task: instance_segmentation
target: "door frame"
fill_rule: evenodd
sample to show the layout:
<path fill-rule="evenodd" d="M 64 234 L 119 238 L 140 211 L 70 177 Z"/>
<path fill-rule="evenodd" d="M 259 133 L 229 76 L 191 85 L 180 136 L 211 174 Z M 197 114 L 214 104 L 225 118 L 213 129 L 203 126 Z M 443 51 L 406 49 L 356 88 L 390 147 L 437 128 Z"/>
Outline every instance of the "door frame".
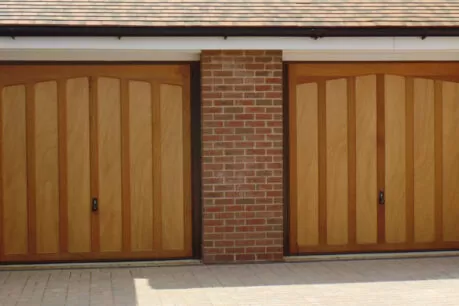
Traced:
<path fill-rule="evenodd" d="M 202 255 L 202 200 L 201 181 L 202 177 L 201 172 L 201 103 L 201 76 L 200 61 L 123 61 L 27 61 L 0 61 L 0 65 L 20 66 L 23 65 L 41 65 L 46 66 L 69 65 L 96 65 L 100 66 L 105 65 L 148 65 L 152 66 L 169 65 L 188 65 L 190 69 L 190 138 L 191 148 L 189 153 L 191 158 L 191 171 L 190 175 L 191 187 L 191 220 L 192 254 L 190 257 L 173 259 L 175 260 L 188 259 L 201 259 Z M 91 262 L 104 261 L 139 261 L 144 259 L 102 260 L 91 260 Z M 23 262 L 0 262 L 0 266 L 4 265 L 23 264 Z M 46 264 L 50 262 L 41 260 L 40 262 L 27 262 L 27 264 Z M 162 259 L 151 259 L 154 260 L 167 260 L 167 258 Z M 73 261 L 64 261 L 68 263 Z M 0 236 L 2 232 L 0 228 Z"/>

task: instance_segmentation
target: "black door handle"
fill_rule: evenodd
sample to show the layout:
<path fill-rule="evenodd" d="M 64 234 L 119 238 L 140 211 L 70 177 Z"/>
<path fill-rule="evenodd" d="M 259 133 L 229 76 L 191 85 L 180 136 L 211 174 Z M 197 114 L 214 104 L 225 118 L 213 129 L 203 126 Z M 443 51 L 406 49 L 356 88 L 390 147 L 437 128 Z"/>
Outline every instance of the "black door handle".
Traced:
<path fill-rule="evenodd" d="M 98 211 L 98 200 L 97 198 L 93 198 L 92 201 L 92 211 L 94 212 Z"/>
<path fill-rule="evenodd" d="M 381 190 L 379 193 L 379 204 L 384 205 L 385 203 L 385 197 L 384 190 Z"/>

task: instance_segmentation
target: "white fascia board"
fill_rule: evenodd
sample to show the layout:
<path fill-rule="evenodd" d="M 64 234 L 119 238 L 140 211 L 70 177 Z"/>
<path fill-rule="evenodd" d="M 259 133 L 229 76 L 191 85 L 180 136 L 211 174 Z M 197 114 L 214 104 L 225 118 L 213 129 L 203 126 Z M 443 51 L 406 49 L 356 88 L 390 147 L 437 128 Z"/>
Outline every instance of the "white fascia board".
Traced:
<path fill-rule="evenodd" d="M 200 61 L 200 56 L 199 51 L 181 51 L 167 50 L 163 51 L 131 50 L 106 50 L 102 49 L 92 50 L 82 49 L 78 50 L 72 49 L 65 49 L 61 50 L 51 49 L 0 49 L 0 61 L 126 61 Z"/>
<path fill-rule="evenodd" d="M 383 51 L 377 52 L 375 51 L 371 52 L 367 51 L 363 52 L 356 51 L 352 52 L 340 51 L 324 51 L 320 52 L 316 51 L 285 51 L 283 54 L 283 60 L 287 62 L 314 61 L 354 61 L 358 62 L 369 61 L 459 61 L 459 51 L 405 51 L 401 52 L 395 51 Z"/>
<path fill-rule="evenodd" d="M 327 60 L 334 61 L 360 61 L 369 60 L 375 61 L 434 60 L 458 60 L 459 46 L 459 37 L 428 37 L 424 39 L 413 37 L 329 37 L 314 39 L 308 37 L 158 37 L 17 37 L 0 37 L 0 60 L 94 60 L 117 61 L 151 61 L 198 60 L 202 50 L 282 50 L 284 61 L 323 61 Z"/>
<path fill-rule="evenodd" d="M 0 37 L 0 49 L 43 49 L 66 50 L 158 50 L 279 50 L 388 50 L 393 49 L 394 43 L 394 38 L 389 37 L 379 38 L 373 37 L 351 38 L 324 38 L 315 40 L 308 37 L 230 37 L 226 38 L 220 37 L 124 37 L 120 38 L 112 37 L 18 37 L 14 38 L 6 37 Z"/>

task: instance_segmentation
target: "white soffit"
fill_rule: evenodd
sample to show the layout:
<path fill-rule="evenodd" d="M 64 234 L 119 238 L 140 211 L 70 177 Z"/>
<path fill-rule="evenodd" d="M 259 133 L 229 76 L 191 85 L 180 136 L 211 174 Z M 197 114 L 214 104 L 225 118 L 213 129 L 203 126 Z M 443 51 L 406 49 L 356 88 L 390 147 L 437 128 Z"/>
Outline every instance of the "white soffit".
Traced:
<path fill-rule="evenodd" d="M 80 60 L 133 61 L 150 61 L 199 60 L 199 55 L 202 50 L 283 50 L 284 60 L 289 61 L 362 60 L 378 60 L 382 61 L 391 60 L 459 60 L 459 37 L 428 37 L 424 39 L 417 37 L 329 37 L 317 39 L 305 37 L 155 37 L 16 37 L 0 37 L 0 60 Z"/>

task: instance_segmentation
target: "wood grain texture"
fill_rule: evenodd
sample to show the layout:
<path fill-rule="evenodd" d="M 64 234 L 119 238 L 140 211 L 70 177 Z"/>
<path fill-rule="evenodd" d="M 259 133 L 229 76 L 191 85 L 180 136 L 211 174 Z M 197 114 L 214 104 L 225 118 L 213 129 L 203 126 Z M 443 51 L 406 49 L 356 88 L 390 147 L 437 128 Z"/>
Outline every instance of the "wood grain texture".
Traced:
<path fill-rule="evenodd" d="M 3 212 L 3 232 L 4 254 L 24 254 L 28 253 L 27 192 L 26 135 L 26 89 L 22 84 L 17 86 L 5 87 L 2 92 L 2 140 L 3 150 L 2 154 Z"/>
<path fill-rule="evenodd" d="M 91 249 L 91 222 L 90 209 L 91 205 L 90 184 L 90 137 L 89 132 L 90 128 L 89 105 L 89 78 L 68 79 L 66 89 L 67 115 L 67 155 L 68 169 L 67 173 L 68 193 L 68 250 L 73 253 L 82 252 L 89 252 Z"/>
<path fill-rule="evenodd" d="M 305 84 L 297 85 L 295 106 L 296 112 L 295 117 L 296 127 L 296 173 L 295 184 L 297 184 L 296 193 L 297 217 L 297 239 L 299 246 L 303 246 L 318 245 L 319 241 L 319 171 L 318 148 L 318 87 L 316 83 Z"/>
<path fill-rule="evenodd" d="M 97 113 L 98 117 L 97 121 L 98 141 L 98 155 L 99 161 L 98 165 L 99 185 L 99 219 L 100 241 L 100 251 L 105 252 L 122 251 L 122 196 L 121 192 L 122 188 L 121 183 L 121 129 L 120 80 L 111 78 L 99 78 L 98 81 L 97 105 L 98 109 Z"/>
<path fill-rule="evenodd" d="M 354 76 L 359 76 L 373 74 L 385 74 L 407 76 L 413 76 L 415 77 L 420 75 L 433 77 L 446 76 L 457 76 L 457 72 L 459 68 L 459 64 L 456 62 L 420 62 L 416 63 L 402 62 L 394 62 L 390 63 L 386 62 L 367 62 L 363 64 L 359 63 L 343 63 L 330 62 L 328 63 L 307 63 L 295 64 L 298 71 L 302 71 L 307 77 L 328 77 L 339 78 L 345 76 L 349 77 Z"/>
<path fill-rule="evenodd" d="M 459 241 L 459 209 L 458 205 L 459 201 L 459 143 L 458 139 L 459 131 L 459 108 L 458 104 L 459 98 L 459 83 L 443 82 L 443 115 L 443 189 L 443 237 L 445 241 Z"/>
<path fill-rule="evenodd" d="M 8 86 L 16 84 L 42 82 L 50 80 L 69 78 L 70 79 L 86 76 L 101 77 L 120 76 L 127 79 L 142 80 L 148 80 L 155 79 L 162 82 L 167 82 L 171 84 L 182 84 L 184 80 L 184 72 L 190 65 L 186 63 L 180 64 L 153 64 L 137 63 L 101 65 L 91 64 L 73 64 L 45 65 L 41 64 L 13 65 L 0 65 L 0 79 L 4 85 Z"/>
<path fill-rule="evenodd" d="M 162 224 L 162 248 L 166 250 L 183 250 L 185 247 L 185 215 L 184 206 L 185 202 L 184 195 L 184 152 L 183 147 L 184 143 L 183 126 L 183 95 L 181 86 L 162 84 L 160 87 L 161 137 L 161 196 L 162 216 L 161 220 Z"/>
<path fill-rule="evenodd" d="M 129 81 L 129 114 L 130 132 L 129 136 L 130 142 L 130 153 L 131 207 L 131 242 L 133 251 L 141 251 L 152 250 L 153 246 L 153 185 L 152 168 L 153 164 L 152 131 L 151 87 L 148 82 Z"/>
<path fill-rule="evenodd" d="M 296 141 L 297 137 L 297 123 L 295 119 L 297 112 L 296 107 L 297 99 L 296 94 L 298 85 L 296 81 L 297 77 L 296 65 L 289 65 L 288 70 L 288 94 L 289 98 L 288 105 L 288 128 L 289 162 L 288 160 L 289 168 L 288 174 L 289 178 L 289 194 L 288 192 L 289 200 L 289 205 L 288 209 L 289 213 L 289 231 L 288 235 L 289 239 L 289 254 L 294 255 L 298 253 L 298 201 L 297 194 L 298 196 L 297 167 L 297 145 Z"/>
<path fill-rule="evenodd" d="M 340 79 L 326 82 L 326 116 L 327 142 L 327 228 L 327 244 L 332 245 L 348 244 L 348 167 L 347 112 L 347 83 L 346 79 Z"/>
<path fill-rule="evenodd" d="M 354 245 L 357 243 L 357 208 L 356 204 L 357 190 L 357 173 L 356 175 L 357 167 L 356 162 L 357 155 L 356 151 L 357 147 L 356 140 L 357 133 L 356 112 L 356 78 L 352 77 L 347 79 L 347 91 L 348 113 L 348 230 L 349 244 Z"/>
<path fill-rule="evenodd" d="M 89 165 L 90 173 L 90 201 L 91 205 L 90 222 L 90 228 L 91 252 L 100 253 L 100 203 L 98 203 L 98 208 L 95 212 L 92 207 L 92 202 L 94 199 L 98 199 L 99 193 L 99 153 L 98 110 L 98 86 L 97 77 L 91 76 L 89 79 L 89 120 L 90 124 L 89 129 L 89 135 L 90 167 Z"/>
<path fill-rule="evenodd" d="M 385 137 L 386 141 L 385 146 L 386 167 L 385 192 L 386 196 L 385 207 L 385 234 L 386 242 L 391 243 L 397 243 L 406 242 L 406 157 L 405 122 L 406 118 L 405 99 L 405 78 L 397 76 L 385 76 L 385 119 L 387 124 L 385 126 Z"/>
<path fill-rule="evenodd" d="M 435 208 L 435 239 L 437 243 L 443 241 L 443 83 L 440 81 L 435 81 L 435 110 L 435 131 L 434 135 L 435 141 Z"/>
<path fill-rule="evenodd" d="M 190 67 L 186 67 L 183 71 L 183 84 L 178 86 L 182 87 L 183 102 L 182 113 L 183 121 L 182 125 L 183 141 L 183 186 L 183 193 L 184 201 L 183 205 L 184 215 L 184 254 L 190 258 L 193 254 L 193 222 L 192 218 L 193 214 L 193 204 L 192 197 L 193 199 L 192 182 L 192 149 L 191 132 L 192 128 L 191 117 L 191 71 Z M 168 252 L 170 250 L 163 250 Z"/>
<path fill-rule="evenodd" d="M 28 253 L 32 254 L 36 254 L 37 250 L 36 223 L 36 183 L 35 179 L 36 175 L 35 172 L 36 168 L 35 141 L 35 119 L 34 88 L 33 84 L 26 84 L 26 103 L 25 107 L 26 115 L 26 158 L 27 172 L 26 176 L 27 180 L 27 206 L 28 236 Z"/>
<path fill-rule="evenodd" d="M 434 138 L 435 126 L 435 108 L 434 81 L 425 79 L 414 79 L 414 157 L 413 161 L 414 165 L 414 238 L 415 242 L 431 242 L 435 241 L 435 142 Z"/>
<path fill-rule="evenodd" d="M 153 82 L 151 87 L 152 91 L 152 102 L 153 122 L 152 126 L 153 128 L 152 132 L 153 154 L 153 167 L 152 171 L 153 179 L 153 232 L 153 243 L 154 249 L 162 249 L 162 232 L 163 228 L 162 219 L 162 205 L 158 205 L 162 200 L 162 179 L 161 175 L 162 171 L 161 160 L 161 153 L 162 149 L 161 140 L 161 91 L 161 82 Z"/>
<path fill-rule="evenodd" d="M 376 103 L 377 119 L 376 127 L 377 139 L 377 184 L 378 192 L 385 192 L 386 168 L 386 162 L 385 153 L 386 149 L 385 130 L 386 121 L 385 114 L 385 76 L 380 74 L 376 75 L 377 99 Z M 383 244 L 386 242 L 385 237 L 385 209 L 384 205 L 378 204 L 377 211 L 377 238 L 378 244 Z"/>
<path fill-rule="evenodd" d="M 4 205 L 3 200 L 4 196 L 3 189 L 3 151 L 4 149 L 3 140 L 3 89 L 4 88 L 0 87 L 0 262 L 3 262 L 4 252 L 4 217 L 3 219 L 4 213 Z"/>
<path fill-rule="evenodd" d="M 35 96 L 34 100 L 35 118 L 34 140 L 35 146 L 35 182 L 36 193 L 35 197 L 36 209 L 36 225 L 37 253 L 59 253 L 59 179 L 58 150 L 58 113 L 57 82 L 51 82 L 39 83 L 35 85 Z"/>
<path fill-rule="evenodd" d="M 328 236 L 327 215 L 327 130 L 326 89 L 326 82 L 318 82 L 318 123 L 319 129 L 318 133 L 319 151 L 319 223 L 319 245 L 326 245 Z"/>
<path fill-rule="evenodd" d="M 122 178 L 122 228 L 123 228 L 122 247 L 123 252 L 131 252 L 131 194 L 130 165 L 130 137 L 129 104 L 129 87 L 128 80 L 123 79 L 121 82 L 120 92 L 121 98 L 121 104 L 120 108 L 121 116 L 121 146 Z"/>
<path fill-rule="evenodd" d="M 414 79 L 410 77 L 405 79 L 405 113 L 406 117 L 405 124 L 405 134 L 406 146 L 405 148 L 406 152 L 405 156 L 406 176 L 406 223 L 406 239 L 407 243 L 411 244 L 415 241 L 414 234 L 414 217 L 415 212 L 414 196 L 415 198 L 414 189 Z"/>
<path fill-rule="evenodd" d="M 60 253 L 68 253 L 68 188 L 67 184 L 68 178 L 68 167 L 67 158 L 68 154 L 67 139 L 67 105 L 66 80 L 60 80 L 57 82 L 58 90 L 58 143 L 58 159 L 59 181 L 59 249 Z"/>
<path fill-rule="evenodd" d="M 357 229 L 357 243 L 362 244 L 377 243 L 377 196 L 378 192 L 377 185 L 377 160 L 376 109 L 376 75 L 370 76 L 356 77 L 356 172 L 356 179 L 357 193 L 356 197 Z"/>

